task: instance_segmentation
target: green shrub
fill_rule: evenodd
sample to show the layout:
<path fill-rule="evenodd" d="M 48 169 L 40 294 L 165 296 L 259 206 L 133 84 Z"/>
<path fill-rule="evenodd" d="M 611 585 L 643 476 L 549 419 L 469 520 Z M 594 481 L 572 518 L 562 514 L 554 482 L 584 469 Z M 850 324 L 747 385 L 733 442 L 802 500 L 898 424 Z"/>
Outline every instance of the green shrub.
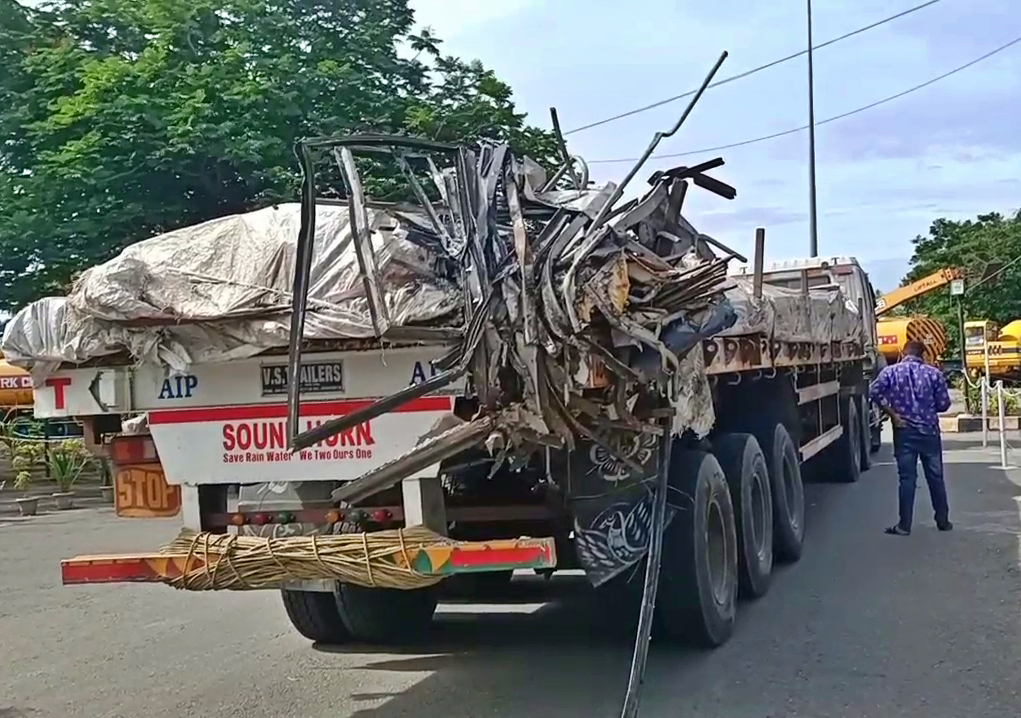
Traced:
<path fill-rule="evenodd" d="M 22 440 L 17 440 L 8 449 L 11 453 L 12 466 L 16 473 L 14 484 L 15 488 L 23 490 L 28 488 L 32 480 L 31 469 L 42 460 L 44 452 L 44 446 L 37 442 Z"/>
<path fill-rule="evenodd" d="M 1004 394 L 1004 407 L 1005 415 L 1018 415 L 1021 411 L 1019 411 L 1019 403 L 1018 390 L 1015 388 L 1005 387 Z M 977 386 L 972 387 L 969 384 L 965 389 L 969 403 L 973 410 L 976 414 L 981 412 L 981 389 Z M 991 416 L 995 416 L 998 411 L 996 388 L 995 384 L 989 389 L 988 399 L 989 403 L 988 407 L 988 411 Z"/>
<path fill-rule="evenodd" d="M 85 470 L 93 462 L 93 457 L 81 439 L 67 439 L 51 444 L 46 452 L 45 459 L 50 478 L 56 482 L 61 492 L 69 492 Z"/>

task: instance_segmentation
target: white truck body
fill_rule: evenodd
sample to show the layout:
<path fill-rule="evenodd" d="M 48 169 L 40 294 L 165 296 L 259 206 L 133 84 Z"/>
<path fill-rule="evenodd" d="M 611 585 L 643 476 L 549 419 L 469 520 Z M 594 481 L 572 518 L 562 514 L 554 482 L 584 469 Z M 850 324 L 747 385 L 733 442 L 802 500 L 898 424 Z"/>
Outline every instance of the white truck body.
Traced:
<path fill-rule="evenodd" d="M 34 392 L 36 417 L 46 418 L 145 413 L 168 484 L 234 484 L 341 479 L 355 477 L 412 449 L 417 440 L 453 409 L 454 395 L 461 391 L 463 382 L 447 388 L 444 393 L 424 397 L 310 448 L 293 454 L 287 449 L 285 426 L 286 408 L 285 357 L 264 357 L 197 366 L 190 373 L 174 375 L 154 366 L 63 369 L 48 377 Z M 348 413 L 370 402 L 428 378 L 432 372 L 431 362 L 443 353 L 439 347 L 417 347 L 375 351 L 308 353 L 305 359 L 304 400 L 301 413 L 303 429 Z M 415 475 L 436 474 L 435 468 Z"/>

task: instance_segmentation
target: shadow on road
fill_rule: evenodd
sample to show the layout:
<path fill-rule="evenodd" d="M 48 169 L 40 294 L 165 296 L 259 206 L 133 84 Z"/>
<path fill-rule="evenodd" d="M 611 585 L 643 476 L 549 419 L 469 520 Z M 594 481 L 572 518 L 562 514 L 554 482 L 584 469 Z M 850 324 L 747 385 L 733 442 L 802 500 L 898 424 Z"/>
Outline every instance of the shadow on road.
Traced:
<path fill-rule="evenodd" d="M 40 716 L 156 715 L 337 716 L 364 718 L 617 718 L 627 677 L 636 616 L 618 614 L 574 575 L 516 580 L 499 603 L 445 602 L 428 642 L 398 650 L 358 646 L 310 648 L 280 622 L 267 625 L 254 617 L 283 610 L 273 596 L 147 593 L 126 587 L 66 593 L 52 567 L 65 553 L 87 546 L 90 552 L 117 550 L 126 540 L 150 542 L 176 534 L 176 523 L 113 524 L 65 513 L 0 528 L 7 570 L 0 582 L 0 631 L 14 671 L 0 669 L 0 711 L 33 706 Z M 947 479 L 956 531 L 937 533 L 924 484 L 920 479 L 914 531 L 908 539 L 881 533 L 896 515 L 896 477 L 887 446 L 857 484 L 807 484 L 807 548 L 798 564 L 777 568 L 770 592 L 760 600 L 741 604 L 734 639 L 712 653 L 653 646 L 642 705 L 641 718 L 755 718 L 799 716 L 810 718 L 941 718 L 1021 716 L 1017 679 L 1021 672 L 1021 583 L 1019 577 L 1018 475 L 993 469 L 999 454 L 947 438 Z M 160 676 L 141 695 L 135 689 L 146 677 Z"/>
<path fill-rule="evenodd" d="M 595 716 L 612 714 L 623 693 L 634 634 L 633 622 L 614 615 L 579 578 L 547 580 L 517 577 L 512 585 L 514 596 L 497 604 L 444 604 L 433 624 L 427 644 L 400 648 L 382 648 L 315 646 L 319 651 L 362 655 L 362 671 L 433 673 L 425 680 L 399 695 L 353 694 L 354 700 L 369 701 L 391 698 L 383 706 L 358 712 L 354 715 L 378 718 L 415 715 L 474 716 L 478 715 Z M 697 652 L 683 652 L 675 655 L 698 659 Z"/>
<path fill-rule="evenodd" d="M 773 715 L 882 716 L 925 709 L 930 716 L 960 715 L 969 711 L 1021 715 L 1013 684 L 1021 655 L 1018 612 L 1018 515 L 1013 502 L 1014 487 L 987 464 L 948 463 L 949 480 L 958 529 L 953 535 L 938 534 L 931 525 L 927 495 L 920 481 L 917 527 L 910 539 L 882 536 L 882 528 L 895 513 L 896 479 L 886 445 L 872 470 L 854 485 L 810 484 L 806 487 L 808 545 L 800 564 L 776 569 L 772 591 L 760 601 L 741 604 L 736 635 L 729 644 L 714 652 L 652 648 L 642 716 L 675 716 L 690 710 L 704 717 L 749 718 Z M 512 594 L 497 605 L 449 604 L 437 618 L 428 644 L 399 650 L 317 646 L 322 653 L 340 652 L 360 660 L 358 670 L 431 674 L 401 693 L 356 692 L 351 698 L 375 705 L 355 713 L 358 717 L 449 716 L 608 717 L 618 715 L 628 672 L 635 617 L 615 615 L 576 577 L 514 580 Z M 972 680 L 982 680 L 982 690 L 964 689 Z M 977 664 L 982 666 L 981 676 L 967 677 Z"/>

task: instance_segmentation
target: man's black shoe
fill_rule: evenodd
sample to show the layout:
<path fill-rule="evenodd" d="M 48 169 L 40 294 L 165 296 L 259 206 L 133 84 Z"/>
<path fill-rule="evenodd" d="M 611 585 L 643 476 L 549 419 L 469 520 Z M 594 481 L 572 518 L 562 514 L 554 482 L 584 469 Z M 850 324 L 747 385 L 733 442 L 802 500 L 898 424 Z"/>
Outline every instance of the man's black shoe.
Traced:
<path fill-rule="evenodd" d="M 898 525 L 894 525 L 884 530 L 885 533 L 890 535 L 905 536 L 910 536 L 910 530 L 905 529 Z"/>
<path fill-rule="evenodd" d="M 936 524 L 939 531 L 953 531 L 953 524 L 949 520 L 944 522 Z"/>

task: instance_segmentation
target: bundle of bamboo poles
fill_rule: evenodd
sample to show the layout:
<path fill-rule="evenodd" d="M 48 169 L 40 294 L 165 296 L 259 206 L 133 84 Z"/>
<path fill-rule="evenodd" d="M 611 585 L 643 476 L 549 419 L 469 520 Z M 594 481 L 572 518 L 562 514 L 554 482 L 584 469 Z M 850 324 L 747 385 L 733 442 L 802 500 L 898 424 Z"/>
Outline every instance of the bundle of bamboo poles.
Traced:
<path fill-rule="evenodd" d="M 319 535 L 276 538 L 203 533 L 185 530 L 161 552 L 173 556 L 183 568 L 181 573 L 166 580 L 169 585 L 186 590 L 247 590 L 278 587 L 287 580 L 333 580 L 364 586 L 408 590 L 437 584 L 443 577 L 418 573 L 411 568 L 414 556 L 426 548 L 442 547 L 443 542 L 456 543 L 422 527 L 367 533 Z"/>

